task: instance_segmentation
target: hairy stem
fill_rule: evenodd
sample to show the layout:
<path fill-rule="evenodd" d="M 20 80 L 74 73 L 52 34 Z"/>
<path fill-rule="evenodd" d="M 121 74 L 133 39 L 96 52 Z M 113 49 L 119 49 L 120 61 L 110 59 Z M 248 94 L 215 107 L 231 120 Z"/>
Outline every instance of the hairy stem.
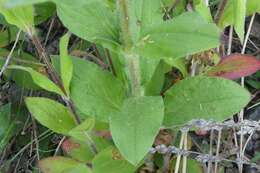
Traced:
<path fill-rule="evenodd" d="M 140 96 L 142 95 L 141 84 L 139 57 L 137 54 L 132 53 L 132 49 L 133 45 L 132 36 L 130 26 L 130 18 L 128 9 L 129 9 L 128 5 L 128 0 L 119 0 L 118 3 L 118 8 L 120 12 L 121 31 L 124 50 L 124 54 L 126 65 L 126 72 L 128 79 L 130 83 L 130 92 L 129 92 L 131 96 Z"/>

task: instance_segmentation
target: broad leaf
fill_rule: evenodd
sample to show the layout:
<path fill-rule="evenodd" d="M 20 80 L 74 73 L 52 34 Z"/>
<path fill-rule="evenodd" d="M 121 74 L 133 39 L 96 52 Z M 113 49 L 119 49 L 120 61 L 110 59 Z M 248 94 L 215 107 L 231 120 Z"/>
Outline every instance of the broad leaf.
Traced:
<path fill-rule="evenodd" d="M 69 134 L 67 133 L 76 126 L 74 121 L 73 116 L 67 108 L 61 104 L 55 101 L 46 98 L 36 97 L 27 97 L 25 101 L 28 109 L 33 116 L 43 125 L 47 127 L 55 132 L 60 133 L 65 135 Z"/>
<path fill-rule="evenodd" d="M 124 159 L 116 148 L 112 147 L 108 147 L 102 151 L 97 155 L 95 157 L 93 160 L 93 173 L 105 173 L 103 172 L 110 173 L 131 173 L 135 172 L 135 167 L 129 163 L 125 160 Z"/>
<path fill-rule="evenodd" d="M 60 41 L 60 63 L 61 77 L 64 87 L 66 91 L 66 93 L 69 97 L 70 91 L 70 83 L 72 78 L 73 72 L 73 64 L 71 58 L 68 54 L 68 50 L 69 38 L 70 38 L 69 34 L 67 34 L 63 36 Z"/>
<path fill-rule="evenodd" d="M 140 54 L 145 57 L 156 58 L 161 58 L 168 57 L 172 58 L 184 57 L 188 55 L 219 46 L 220 42 L 220 34 L 218 29 L 215 25 L 204 20 L 198 13 L 192 12 L 188 12 L 171 20 L 166 21 L 161 23 L 155 24 L 149 27 L 142 33 L 142 37 L 139 41 L 136 47 L 136 51 Z"/>
<path fill-rule="evenodd" d="M 213 67 L 208 71 L 206 73 L 207 75 L 212 76 L 216 76 L 223 77 L 229 79 L 237 79 L 243 77 L 248 76 L 260 70 L 260 60 L 252 56 L 239 54 L 233 54 L 222 59 L 219 64 Z"/>
<path fill-rule="evenodd" d="M 28 72 L 31 76 L 35 84 L 44 89 L 48 91 L 50 91 L 58 94 L 64 96 L 64 94 L 60 88 L 54 83 L 44 75 L 36 71 L 29 67 L 18 66 L 16 65 L 11 65 L 13 66 L 9 66 L 9 70 L 10 69 L 22 70 Z"/>
<path fill-rule="evenodd" d="M 207 77 L 199 76 L 197 77 L 191 77 L 183 80 L 174 85 L 170 90 L 166 92 L 165 100 L 165 116 L 164 123 L 166 126 L 181 125 L 193 119 L 212 119 L 218 121 L 222 121 L 230 117 L 244 107 L 250 100 L 250 93 L 235 82 L 226 79 L 213 77 Z"/>
<path fill-rule="evenodd" d="M 61 2 L 60 0 L 54 0 L 56 4 L 57 8 L 57 12 L 59 17 L 65 26 L 73 33 L 82 38 L 92 42 L 100 43 L 105 44 L 111 46 L 117 46 L 119 42 L 118 37 L 119 39 L 119 34 L 118 23 L 116 15 L 112 11 L 104 0 L 90 0 L 86 1 L 78 0 L 70 1 L 72 0 L 65 0 Z"/>
<path fill-rule="evenodd" d="M 86 167 L 86 165 L 82 164 L 81 165 L 71 168 L 67 169 L 61 172 L 64 173 L 91 173 L 93 172 L 89 169 L 91 168 Z"/>
<path fill-rule="evenodd" d="M 44 173 L 70 173 L 69 171 L 73 170 L 71 169 L 77 169 L 75 168 L 79 167 L 82 169 L 80 170 L 85 169 L 84 171 L 85 173 L 89 173 L 91 172 L 88 167 L 84 164 L 82 163 L 69 158 L 57 156 L 56 157 L 52 157 L 46 158 L 42 160 L 40 160 L 38 165 L 39 165 L 40 170 Z"/>
<path fill-rule="evenodd" d="M 160 127 L 163 120 L 164 112 L 164 108 L 163 101 L 161 97 L 157 96 L 158 97 L 135 97 L 126 99 L 120 112 L 115 115 L 111 117 L 110 127 L 112 134 L 113 139 L 116 145 L 123 156 L 132 164 L 137 165 L 144 157 L 153 143 L 154 139 L 158 132 Z"/>
<path fill-rule="evenodd" d="M 33 33 L 34 18 L 33 11 L 33 6 L 30 5 L 26 6 L 17 7 L 10 9 L 6 8 L 6 2 L 9 0 L 0 0 L 0 13 L 2 13 L 7 21 L 9 23 L 15 25 L 19 28 L 23 30 L 25 32 L 27 32 L 31 34 Z"/>
<path fill-rule="evenodd" d="M 240 39 L 241 43 L 245 42 L 244 41 L 244 31 L 245 33 L 244 29 L 245 25 L 246 9 L 246 4 L 247 0 L 235 0 L 237 1 L 233 1 L 234 15 L 234 27 Z"/>
<path fill-rule="evenodd" d="M 119 111 L 125 96 L 123 84 L 110 73 L 106 71 L 104 71 L 94 63 L 76 58 L 73 58 L 74 67 L 74 71 L 71 86 L 71 97 L 75 104 L 78 110 L 84 114 L 83 116 L 92 116 L 102 121 L 108 121 L 109 117 L 114 115 L 118 111 Z"/>

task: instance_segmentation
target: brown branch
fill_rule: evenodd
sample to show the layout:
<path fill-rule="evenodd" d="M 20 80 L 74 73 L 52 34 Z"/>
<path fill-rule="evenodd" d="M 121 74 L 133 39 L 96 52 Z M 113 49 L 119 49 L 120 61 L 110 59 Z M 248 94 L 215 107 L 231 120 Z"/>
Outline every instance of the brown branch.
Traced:
<path fill-rule="evenodd" d="M 224 11 L 228 1 L 226 0 L 222 0 L 219 4 L 218 9 L 214 18 L 215 23 L 218 24 L 220 19 L 224 13 Z"/>

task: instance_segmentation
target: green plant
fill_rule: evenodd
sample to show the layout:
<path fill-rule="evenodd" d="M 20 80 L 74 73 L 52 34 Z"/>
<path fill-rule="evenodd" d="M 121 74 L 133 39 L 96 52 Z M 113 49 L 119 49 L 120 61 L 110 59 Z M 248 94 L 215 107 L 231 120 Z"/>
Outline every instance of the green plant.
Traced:
<path fill-rule="evenodd" d="M 75 146 L 88 145 L 81 150 L 87 151 L 87 161 L 93 164 L 92 170 L 82 162 L 82 157 L 79 159 L 77 154 L 70 154 L 72 158 L 54 157 L 41 160 L 39 166 L 45 173 L 80 172 L 90 172 L 99 173 L 116 169 L 110 172 L 133 172 L 144 163 L 144 159 L 152 146 L 156 136 L 161 128 L 174 128 L 174 126 L 182 125 L 193 119 L 201 119 L 223 121 L 241 110 L 250 100 L 250 93 L 233 81 L 221 77 L 233 79 L 252 74 L 260 68 L 259 61 L 252 57 L 248 58 L 248 63 L 243 63 L 245 56 L 238 57 L 231 55 L 236 60 L 228 61 L 222 60 L 219 64 L 213 67 L 208 66 L 195 76 L 189 76 L 185 67 L 185 58 L 192 55 L 210 50 L 220 46 L 220 27 L 213 23 L 210 11 L 203 1 L 195 1 L 195 12 L 183 12 L 172 19 L 163 20 L 164 13 L 161 7 L 161 0 L 119 0 L 115 1 L 95 0 L 84 1 L 80 0 L 66 0 L 62 1 L 52 0 L 56 5 L 58 16 L 70 32 L 85 40 L 95 43 L 105 49 L 108 54 L 112 54 L 113 70 L 107 71 L 92 62 L 83 60 L 69 55 L 68 49 L 70 34 L 65 35 L 60 39 L 59 57 L 50 57 L 45 51 L 37 37 L 34 25 L 33 3 L 45 2 L 45 0 L 0 0 L 0 11 L 9 23 L 15 25 L 29 35 L 45 65 L 48 75 L 40 73 L 33 67 L 10 65 L 7 70 L 26 72 L 30 74 L 34 84 L 43 89 L 56 94 L 62 99 L 61 103 L 48 98 L 36 97 L 27 97 L 25 101 L 27 108 L 34 117 L 40 123 L 55 132 L 63 135 L 74 140 Z M 234 1 L 234 19 L 230 24 L 234 24 L 242 43 L 244 39 L 244 20 L 246 13 L 245 0 Z M 175 84 L 165 91 L 166 79 L 165 75 L 173 66 L 180 70 L 185 78 Z M 111 131 L 113 143 L 98 139 L 94 132 L 102 122 L 107 125 L 106 130 Z M 219 26 L 223 26 L 223 16 L 219 20 Z M 242 67 L 243 71 L 239 71 Z"/>

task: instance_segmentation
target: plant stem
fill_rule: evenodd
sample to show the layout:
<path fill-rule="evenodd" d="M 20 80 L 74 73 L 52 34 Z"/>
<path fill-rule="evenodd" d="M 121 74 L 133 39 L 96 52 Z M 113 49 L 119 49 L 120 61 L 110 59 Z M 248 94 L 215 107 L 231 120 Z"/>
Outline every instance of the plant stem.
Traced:
<path fill-rule="evenodd" d="M 121 29 L 122 33 L 122 37 L 124 49 L 124 54 L 126 65 L 126 74 L 129 80 L 130 84 L 130 95 L 133 96 L 141 96 L 143 95 L 141 89 L 141 76 L 140 71 L 139 56 L 136 54 L 132 53 L 132 49 L 133 45 L 132 36 L 130 28 L 130 18 L 128 10 L 128 0 L 119 0 L 118 3 L 120 14 Z"/>
<path fill-rule="evenodd" d="M 228 1 L 226 0 L 222 0 L 219 5 L 218 8 L 218 9 L 215 16 L 214 20 L 216 24 L 218 24 L 220 19 L 221 18 L 223 14 Z"/>

